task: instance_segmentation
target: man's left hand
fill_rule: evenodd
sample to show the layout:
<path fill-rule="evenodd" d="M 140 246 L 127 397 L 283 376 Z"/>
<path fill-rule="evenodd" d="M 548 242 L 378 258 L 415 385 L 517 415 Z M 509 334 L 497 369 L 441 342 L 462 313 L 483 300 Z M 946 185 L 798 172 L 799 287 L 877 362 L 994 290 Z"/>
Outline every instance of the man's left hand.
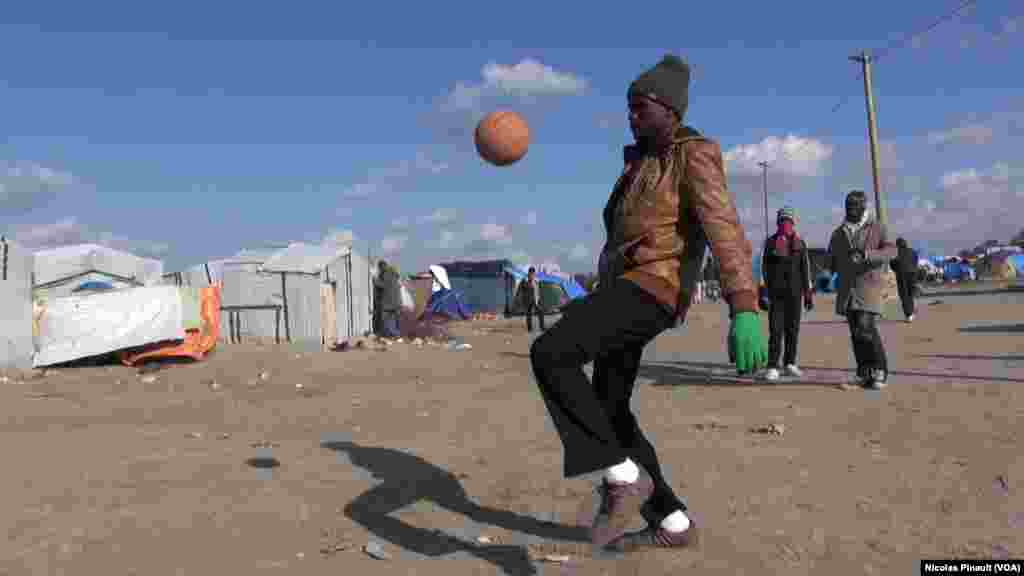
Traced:
<path fill-rule="evenodd" d="M 729 343 L 730 355 L 734 357 L 737 370 L 739 374 L 746 374 L 755 372 L 767 364 L 767 349 L 761 330 L 761 324 L 757 314 L 753 312 L 739 312 L 734 317 L 731 324 L 729 334 Z"/>

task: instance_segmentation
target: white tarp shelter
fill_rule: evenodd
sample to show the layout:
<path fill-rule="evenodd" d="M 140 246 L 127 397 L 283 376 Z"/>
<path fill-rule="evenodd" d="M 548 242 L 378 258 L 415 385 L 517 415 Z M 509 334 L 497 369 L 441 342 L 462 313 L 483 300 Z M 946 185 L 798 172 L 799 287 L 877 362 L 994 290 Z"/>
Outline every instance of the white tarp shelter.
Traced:
<path fill-rule="evenodd" d="M 0 237 L 0 296 L 0 368 L 26 369 L 32 366 L 33 347 L 32 296 L 32 277 L 34 266 L 34 257 L 32 252 Z"/>
<path fill-rule="evenodd" d="M 87 295 L 54 298 L 41 305 L 35 347 L 34 367 L 57 364 L 167 340 L 179 340 L 185 337 L 183 304 L 179 288 L 174 286 L 146 286 Z"/>
<path fill-rule="evenodd" d="M 71 295 L 75 288 L 88 281 L 104 281 L 119 289 L 137 286 L 148 286 L 161 283 L 163 265 L 161 261 L 137 256 L 126 252 L 95 244 L 80 244 L 60 247 L 36 252 L 34 263 L 34 293 L 37 298 L 48 299 Z"/>

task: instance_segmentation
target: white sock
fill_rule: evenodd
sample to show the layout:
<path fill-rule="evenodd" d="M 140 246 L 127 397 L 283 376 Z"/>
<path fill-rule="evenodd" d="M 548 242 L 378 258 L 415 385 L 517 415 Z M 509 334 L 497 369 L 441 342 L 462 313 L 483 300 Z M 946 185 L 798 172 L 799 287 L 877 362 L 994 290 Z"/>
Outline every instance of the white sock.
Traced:
<path fill-rule="evenodd" d="M 688 529 L 691 523 L 690 520 L 682 510 L 677 510 L 662 520 L 660 524 L 661 528 L 667 531 L 678 533 L 682 532 Z"/>
<path fill-rule="evenodd" d="M 610 467 L 606 470 L 605 479 L 609 482 L 619 484 L 630 484 L 636 482 L 639 477 L 639 469 L 633 461 L 628 458 L 621 463 Z"/>

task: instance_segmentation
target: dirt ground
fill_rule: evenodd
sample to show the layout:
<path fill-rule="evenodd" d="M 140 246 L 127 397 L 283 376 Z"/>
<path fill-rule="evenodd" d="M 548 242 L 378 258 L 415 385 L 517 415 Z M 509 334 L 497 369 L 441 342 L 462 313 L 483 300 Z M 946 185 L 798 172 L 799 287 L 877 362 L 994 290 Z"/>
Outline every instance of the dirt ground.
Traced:
<path fill-rule="evenodd" d="M 667 333 L 651 344 L 633 405 L 659 449 L 670 478 L 703 528 L 704 544 L 697 550 L 647 552 L 618 558 L 593 555 L 584 538 L 596 503 L 592 478 L 561 478 L 561 448 L 528 370 L 529 339 L 521 319 L 474 323 L 456 328 L 471 351 L 397 344 L 386 351 L 302 352 L 285 347 L 224 344 L 205 363 L 169 366 L 145 376 L 125 367 L 70 368 L 31 377 L 9 373 L 0 384 L 0 522 L 7 536 L 0 545 L 0 574 L 138 575 L 221 574 L 605 574 L 745 574 L 916 574 L 921 557 L 1024 557 L 1024 417 L 1024 294 L 949 294 L 923 298 L 917 322 L 886 321 L 882 326 L 893 372 L 890 389 L 879 392 L 838 390 L 852 366 L 847 330 L 824 296 L 802 327 L 803 382 L 766 383 L 735 378 L 725 364 L 723 305 L 699 305 L 686 328 Z M 390 559 L 374 559 L 363 548 L 378 546 Z M 565 563 L 543 561 L 548 554 L 569 556 Z M 753 431 L 775 423 L 777 435 Z"/>

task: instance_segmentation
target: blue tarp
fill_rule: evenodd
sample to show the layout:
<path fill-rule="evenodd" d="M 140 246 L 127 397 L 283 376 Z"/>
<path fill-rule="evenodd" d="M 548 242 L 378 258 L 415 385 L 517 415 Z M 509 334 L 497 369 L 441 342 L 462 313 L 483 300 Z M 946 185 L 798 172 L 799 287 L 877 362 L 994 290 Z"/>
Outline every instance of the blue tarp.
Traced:
<path fill-rule="evenodd" d="M 432 294 L 424 310 L 424 315 L 435 315 L 444 316 L 450 319 L 457 320 L 468 320 L 470 317 L 470 310 L 463 301 L 461 294 L 454 290 L 442 289 Z"/>
<path fill-rule="evenodd" d="M 827 293 L 831 293 L 835 292 L 836 286 L 836 280 L 839 275 L 825 271 L 821 271 L 815 279 L 815 288 L 817 292 Z"/>
<path fill-rule="evenodd" d="M 113 290 L 114 286 L 108 282 L 100 281 L 87 281 L 72 290 L 72 292 L 89 291 L 106 291 Z"/>
<path fill-rule="evenodd" d="M 563 288 L 570 301 L 586 295 L 586 290 L 573 279 L 568 279 L 539 272 L 534 274 L 538 281 L 555 284 Z M 527 272 L 519 268 L 510 266 L 505 270 L 518 282 L 527 277 Z"/>
<path fill-rule="evenodd" d="M 1019 276 L 1024 276 L 1024 254 L 1015 254 L 1007 257 L 1007 260 L 1013 267 L 1018 277 Z"/>
<path fill-rule="evenodd" d="M 942 266 L 943 272 L 943 276 L 945 280 L 962 280 L 970 277 L 971 268 L 968 264 L 961 262 L 946 263 Z"/>

